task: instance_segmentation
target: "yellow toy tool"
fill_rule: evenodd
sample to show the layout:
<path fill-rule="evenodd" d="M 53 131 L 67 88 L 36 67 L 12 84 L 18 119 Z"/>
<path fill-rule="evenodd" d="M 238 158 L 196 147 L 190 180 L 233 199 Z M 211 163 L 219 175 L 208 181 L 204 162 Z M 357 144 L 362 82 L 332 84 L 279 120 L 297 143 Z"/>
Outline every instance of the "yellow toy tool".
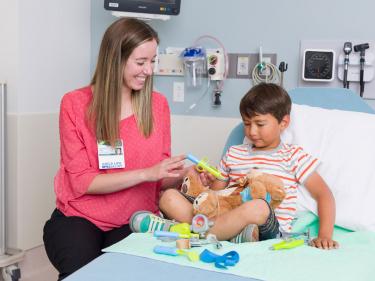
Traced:
<path fill-rule="evenodd" d="M 218 179 L 223 179 L 220 172 L 214 167 L 208 164 L 208 163 L 207 159 L 203 158 L 202 160 L 198 160 L 197 158 L 190 154 L 187 154 L 187 159 L 188 159 L 194 163 L 196 164 L 196 168 L 198 172 L 206 171 L 214 176 Z"/>
<path fill-rule="evenodd" d="M 273 250 L 292 249 L 309 243 L 310 239 L 310 231 L 309 229 L 305 232 L 297 233 L 289 232 L 291 233 L 286 232 L 282 232 L 282 236 L 283 240 L 280 242 L 272 245 L 269 249 Z M 299 237 L 302 236 L 305 238 L 296 238 Z"/>

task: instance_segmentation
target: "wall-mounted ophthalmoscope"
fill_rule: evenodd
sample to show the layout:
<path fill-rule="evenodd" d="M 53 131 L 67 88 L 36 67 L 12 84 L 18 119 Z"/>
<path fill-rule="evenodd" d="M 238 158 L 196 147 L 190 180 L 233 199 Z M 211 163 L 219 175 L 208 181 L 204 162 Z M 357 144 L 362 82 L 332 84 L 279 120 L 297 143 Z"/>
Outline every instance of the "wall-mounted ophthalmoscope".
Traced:
<path fill-rule="evenodd" d="M 345 55 L 344 62 L 344 72 L 343 87 L 345 88 L 349 88 L 349 82 L 347 79 L 348 74 L 349 60 L 349 56 L 352 51 L 352 43 L 350 42 L 345 42 L 344 45 L 343 50 Z"/>

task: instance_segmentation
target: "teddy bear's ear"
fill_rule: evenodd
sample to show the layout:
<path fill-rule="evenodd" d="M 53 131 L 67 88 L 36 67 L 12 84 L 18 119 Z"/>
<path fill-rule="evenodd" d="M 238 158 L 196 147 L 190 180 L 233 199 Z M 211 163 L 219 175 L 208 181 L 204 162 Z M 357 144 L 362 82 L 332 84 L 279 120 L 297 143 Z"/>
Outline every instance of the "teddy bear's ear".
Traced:
<path fill-rule="evenodd" d="M 186 176 L 186 178 L 185 176 L 181 185 L 181 192 L 185 194 L 187 194 L 190 186 L 190 180 L 188 176 Z"/>

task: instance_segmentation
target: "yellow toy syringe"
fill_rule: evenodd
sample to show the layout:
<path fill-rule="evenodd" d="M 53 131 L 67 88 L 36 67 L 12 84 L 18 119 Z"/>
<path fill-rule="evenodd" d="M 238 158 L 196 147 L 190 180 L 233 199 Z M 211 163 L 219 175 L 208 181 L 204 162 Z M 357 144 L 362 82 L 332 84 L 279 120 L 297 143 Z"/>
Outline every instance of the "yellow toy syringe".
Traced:
<path fill-rule="evenodd" d="M 198 160 L 197 158 L 190 154 L 187 154 L 187 159 L 188 159 L 194 163 L 196 164 L 196 168 L 198 172 L 201 172 L 206 171 L 214 176 L 218 179 L 224 180 L 221 174 L 218 170 L 218 169 L 208 164 L 208 162 L 206 158 L 201 159 L 203 160 Z"/>

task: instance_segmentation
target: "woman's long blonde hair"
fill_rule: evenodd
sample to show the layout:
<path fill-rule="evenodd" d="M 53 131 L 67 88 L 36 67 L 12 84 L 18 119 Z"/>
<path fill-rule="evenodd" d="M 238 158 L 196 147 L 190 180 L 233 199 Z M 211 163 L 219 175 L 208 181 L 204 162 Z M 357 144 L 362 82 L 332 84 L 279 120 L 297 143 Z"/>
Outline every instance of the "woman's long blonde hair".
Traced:
<path fill-rule="evenodd" d="M 88 117 L 95 130 L 97 140 L 106 141 L 113 145 L 119 137 L 119 126 L 121 110 L 121 91 L 123 80 L 123 69 L 129 57 L 135 48 L 147 41 L 155 40 L 159 43 L 158 35 L 149 25 L 140 20 L 127 18 L 122 18 L 109 26 L 104 35 L 101 44 L 96 68 L 91 83 L 93 90 L 93 98 L 88 110 Z M 131 99 L 133 112 L 139 129 L 145 137 L 149 137 L 153 129 L 152 106 L 152 88 L 153 90 L 152 76 L 147 76 L 144 87 L 139 91 L 132 90 Z"/>

